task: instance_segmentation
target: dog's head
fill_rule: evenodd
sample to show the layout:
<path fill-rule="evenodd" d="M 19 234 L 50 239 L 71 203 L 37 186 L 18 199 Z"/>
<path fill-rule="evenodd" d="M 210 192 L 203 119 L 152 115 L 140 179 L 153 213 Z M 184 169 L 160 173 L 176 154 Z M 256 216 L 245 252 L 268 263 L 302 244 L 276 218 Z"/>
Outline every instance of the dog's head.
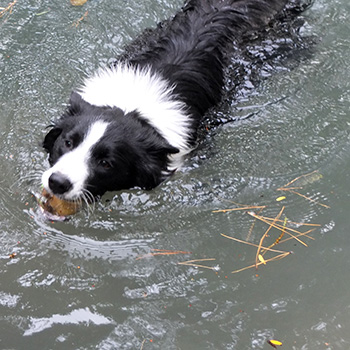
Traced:
<path fill-rule="evenodd" d="M 102 107 L 94 106 L 84 101 L 78 93 L 72 93 L 68 110 L 49 131 L 43 142 L 43 146 L 49 154 L 49 160 L 51 167 L 42 175 L 42 181 L 46 190 L 65 199 L 71 200 L 83 197 L 94 197 L 102 195 L 107 191 L 113 191 L 138 187 L 150 189 L 158 185 L 167 175 L 168 155 L 178 152 L 178 149 L 167 143 L 152 126 L 147 123 L 137 110 L 126 114 L 120 108 Z"/>

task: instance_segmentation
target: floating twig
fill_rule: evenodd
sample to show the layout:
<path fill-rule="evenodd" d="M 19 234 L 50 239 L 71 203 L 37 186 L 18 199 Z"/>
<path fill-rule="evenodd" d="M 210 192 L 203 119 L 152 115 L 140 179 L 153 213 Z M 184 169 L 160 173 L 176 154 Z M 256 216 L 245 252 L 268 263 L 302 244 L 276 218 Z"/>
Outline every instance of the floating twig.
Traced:
<path fill-rule="evenodd" d="M 214 261 L 217 259 L 213 258 L 205 258 L 203 259 L 198 259 L 190 260 L 182 262 L 178 262 L 178 265 L 184 265 L 188 266 L 199 267 L 209 269 L 216 271 L 217 269 L 217 267 L 213 267 L 199 264 L 195 264 L 198 262 L 207 261 Z"/>
<path fill-rule="evenodd" d="M 246 240 L 249 241 L 251 236 L 256 223 L 256 219 L 255 218 L 249 230 L 247 235 Z M 264 208 L 261 208 L 258 212 L 257 214 L 260 215 Z"/>
<path fill-rule="evenodd" d="M 305 236 L 309 238 L 314 240 L 314 238 L 307 235 L 316 229 L 311 229 L 303 233 L 301 233 L 295 236 L 291 236 L 282 240 L 279 242 L 280 244 L 292 239 L 295 239 L 296 238 Z"/>
<path fill-rule="evenodd" d="M 288 230 L 297 234 L 298 235 L 302 233 L 302 232 L 296 230 L 288 227 L 285 227 L 279 224 L 275 223 L 273 225 L 274 229 L 275 228 L 282 231 L 286 231 L 287 234 L 293 237 L 294 235 L 289 232 L 288 231 Z M 263 220 L 260 221 L 267 223 L 265 224 L 269 224 L 272 223 L 268 220 L 265 221 Z M 309 236 L 305 236 L 308 238 L 314 240 L 314 238 Z M 309 230 L 312 231 L 314 230 Z"/>
<path fill-rule="evenodd" d="M 0 18 L 1 18 L 6 14 L 11 15 L 15 4 L 16 4 L 17 0 L 13 0 L 15 1 L 9 3 L 7 6 L 8 7 L 0 7 Z"/>
<path fill-rule="evenodd" d="M 303 180 L 305 181 L 298 185 L 300 186 L 301 185 L 305 185 L 305 184 L 314 182 L 322 178 L 322 176 L 319 172 L 318 170 L 315 170 L 311 172 L 306 174 L 301 175 L 295 178 L 282 187 L 286 188 L 295 182 L 301 179 L 305 179 Z M 318 174 L 317 177 L 313 176 L 311 176 L 317 173 Z M 303 187 L 298 187 L 301 188 Z"/>
<path fill-rule="evenodd" d="M 255 263 L 256 265 L 256 269 L 258 266 L 258 262 L 261 249 L 262 245 L 263 242 L 268 233 L 271 229 L 272 228 L 275 221 L 279 219 L 283 212 L 285 207 L 283 206 L 282 208 L 276 217 L 265 232 L 261 239 L 260 240 L 256 255 Z"/>
<path fill-rule="evenodd" d="M 284 221 L 283 228 L 283 229 L 280 235 L 275 241 L 275 242 L 271 244 L 268 248 L 269 249 L 270 249 L 279 243 L 282 238 L 284 235 L 286 228 L 287 217 L 286 216 Z M 265 250 L 262 252 L 262 256 L 263 255 L 269 250 Z"/>
<path fill-rule="evenodd" d="M 249 245 L 254 247 L 258 247 L 258 245 L 253 243 L 242 240 L 239 239 L 234 237 L 228 236 L 224 234 L 220 234 L 224 237 L 241 243 Z M 262 249 L 267 250 L 272 252 L 281 253 L 281 254 L 286 253 L 286 251 L 282 251 L 262 246 Z"/>
<path fill-rule="evenodd" d="M 328 209 L 331 207 L 327 205 L 319 202 L 313 199 L 298 192 L 290 189 L 288 188 L 281 188 L 277 190 L 283 191 L 287 191 L 300 196 L 316 204 L 324 207 Z"/>
<path fill-rule="evenodd" d="M 307 246 L 307 244 L 297 238 L 298 237 L 289 232 L 288 233 L 288 229 L 289 231 L 297 233 L 297 235 L 300 235 L 302 233 L 298 231 L 291 228 L 285 228 L 281 225 L 275 223 L 274 221 L 272 222 L 268 220 L 264 219 L 256 214 L 252 212 L 248 212 L 248 214 L 271 226 L 281 231 L 286 230 L 286 233 L 291 236 L 302 244 L 306 246 Z M 312 239 L 314 238 L 308 237 Z M 269 219 L 272 220 L 274 219 Z"/>
<path fill-rule="evenodd" d="M 212 213 L 223 213 L 235 211 L 247 210 L 256 209 L 263 209 L 267 207 L 265 206 L 242 206 L 244 207 L 233 208 L 217 210 L 212 211 Z"/>
<path fill-rule="evenodd" d="M 151 252 L 137 257 L 136 260 L 139 260 L 148 257 L 153 256 L 166 255 L 170 255 L 187 254 L 191 254 L 191 252 L 185 251 L 174 250 L 158 249 L 152 249 Z"/>
<path fill-rule="evenodd" d="M 298 226 L 312 226 L 319 227 L 322 225 L 318 224 L 308 223 L 304 223 L 294 222 L 287 219 L 287 224 L 290 224 Z M 259 213 L 254 215 L 258 215 L 260 218 L 273 221 L 273 218 L 271 218 L 259 215 Z M 284 224 L 284 220 L 279 219 L 275 221 L 278 222 L 283 222 Z"/>
<path fill-rule="evenodd" d="M 83 20 L 87 17 L 88 13 L 88 12 L 87 10 L 84 14 L 84 15 L 74 22 L 73 22 L 72 26 L 75 26 L 77 28 Z"/>
<path fill-rule="evenodd" d="M 310 201 L 318 205 L 322 206 L 326 208 L 330 208 L 331 207 L 327 205 L 319 202 L 307 196 L 300 193 L 300 192 L 294 190 L 299 190 L 303 188 L 304 185 L 309 184 L 318 180 L 322 178 L 322 174 L 319 173 L 318 170 L 316 170 L 309 173 L 301 175 L 288 182 L 288 183 L 281 187 L 276 190 L 281 191 L 283 191 L 292 193 L 301 196 L 301 197 Z M 294 184 L 296 181 L 298 186 L 291 187 L 290 185 Z"/>
<path fill-rule="evenodd" d="M 265 264 L 269 262 L 278 260 L 282 259 L 291 254 L 293 253 L 291 252 L 285 252 L 285 253 L 278 255 L 269 259 L 264 259 L 264 264 L 263 262 L 259 262 L 243 268 L 236 270 L 235 270 L 230 273 L 234 274 L 248 269 L 253 268 L 260 265 Z"/>

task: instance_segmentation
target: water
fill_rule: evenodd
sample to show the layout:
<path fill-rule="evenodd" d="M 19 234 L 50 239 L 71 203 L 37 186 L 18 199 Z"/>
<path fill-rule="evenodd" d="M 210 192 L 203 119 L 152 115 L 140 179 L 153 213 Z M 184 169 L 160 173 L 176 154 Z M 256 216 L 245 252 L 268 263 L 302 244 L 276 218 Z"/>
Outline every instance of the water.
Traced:
<path fill-rule="evenodd" d="M 241 120 L 211 129 L 205 134 L 198 150 L 188 159 L 183 170 L 153 191 L 132 190 L 106 196 L 92 213 L 82 212 L 66 223 L 42 222 L 35 212 L 35 201 L 30 193 L 40 184 L 32 177 L 47 166 L 46 156 L 39 146 L 48 124 L 62 112 L 70 92 L 84 76 L 122 52 L 121 48 L 144 28 L 176 12 L 182 1 L 133 1 L 125 2 L 88 1 L 83 8 L 72 8 L 67 1 L 18 1 L 11 15 L 0 19 L 1 125 L 0 234 L 1 238 L 0 293 L 0 348 L 8 349 L 270 349 L 267 339 L 279 339 L 285 349 L 349 349 L 350 310 L 348 269 L 349 257 L 349 140 L 350 74 L 349 5 L 346 0 L 319 0 L 306 12 L 302 35 L 315 37 L 316 44 L 311 52 L 299 53 L 298 64 L 291 64 L 292 59 L 264 68 L 261 78 L 239 91 L 239 98 L 229 101 L 224 112 L 216 111 L 223 118 L 238 116 Z M 293 221 L 321 224 L 304 240 L 308 248 L 293 239 L 274 248 L 294 252 L 286 258 L 235 274 L 230 272 L 255 263 L 256 248 L 226 239 L 223 234 L 258 244 L 268 226 L 258 221 L 251 230 L 254 219 L 243 212 L 212 213 L 216 210 L 235 207 L 232 201 L 242 204 L 267 206 L 261 215 L 275 217 L 284 205 L 284 215 Z M 302 183 L 301 193 L 313 201 L 290 192 L 281 192 L 276 190 L 296 177 L 317 170 L 323 176 Z M 192 253 L 172 255 L 151 255 L 154 249 L 180 250 Z M 214 269 L 177 264 L 182 261 L 215 258 L 197 263 Z M 268 244 L 273 243 L 281 232 L 271 230 Z M 72 25 L 87 12 L 87 16 L 76 26 Z M 285 200 L 277 202 L 279 196 L 286 196 Z"/>

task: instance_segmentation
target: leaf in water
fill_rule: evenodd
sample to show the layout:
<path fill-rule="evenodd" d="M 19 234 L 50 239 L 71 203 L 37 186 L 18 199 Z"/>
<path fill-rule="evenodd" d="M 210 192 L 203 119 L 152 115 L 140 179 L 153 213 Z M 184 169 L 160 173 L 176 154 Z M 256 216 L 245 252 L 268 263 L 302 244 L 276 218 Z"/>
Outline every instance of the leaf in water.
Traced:
<path fill-rule="evenodd" d="M 86 0 L 70 0 L 71 4 L 74 6 L 81 6 L 88 1 Z"/>
<path fill-rule="evenodd" d="M 269 343 L 272 347 L 277 348 L 277 346 L 282 346 L 282 342 L 281 342 L 277 340 L 268 340 L 268 345 Z"/>
<path fill-rule="evenodd" d="M 264 258 L 260 253 L 258 256 L 259 261 L 263 263 L 265 266 L 266 264 L 266 262 Z"/>

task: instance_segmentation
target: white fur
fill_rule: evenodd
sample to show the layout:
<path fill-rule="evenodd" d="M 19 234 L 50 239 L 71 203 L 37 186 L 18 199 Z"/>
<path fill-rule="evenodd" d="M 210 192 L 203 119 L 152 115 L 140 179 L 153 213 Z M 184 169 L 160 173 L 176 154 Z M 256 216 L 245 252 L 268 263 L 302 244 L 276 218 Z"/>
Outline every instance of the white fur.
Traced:
<path fill-rule="evenodd" d="M 85 183 L 89 175 L 89 160 L 92 148 L 103 136 L 109 123 L 98 121 L 91 125 L 82 143 L 71 151 L 64 154 L 53 167 L 52 167 L 45 172 L 42 177 L 42 182 L 45 188 L 50 192 L 49 183 L 49 179 L 52 174 L 57 172 L 65 176 L 73 185 L 72 189 L 64 195 L 65 199 L 74 199 L 79 197 L 82 195 Z"/>
<path fill-rule="evenodd" d="M 182 159 L 185 154 L 189 153 L 192 149 L 188 144 L 188 136 L 190 132 L 190 125 L 185 104 L 174 99 L 172 95 L 173 88 L 169 86 L 168 82 L 159 75 L 151 72 L 148 68 L 140 69 L 134 68 L 124 64 L 120 64 L 111 69 L 101 69 L 94 75 L 86 79 L 80 90 L 80 93 L 83 99 L 91 104 L 98 106 L 104 106 L 117 107 L 121 109 L 126 113 L 131 112 L 136 110 L 167 140 L 169 144 L 179 149 L 180 153 L 170 156 L 171 161 L 170 170 L 176 169 L 182 163 Z"/>

